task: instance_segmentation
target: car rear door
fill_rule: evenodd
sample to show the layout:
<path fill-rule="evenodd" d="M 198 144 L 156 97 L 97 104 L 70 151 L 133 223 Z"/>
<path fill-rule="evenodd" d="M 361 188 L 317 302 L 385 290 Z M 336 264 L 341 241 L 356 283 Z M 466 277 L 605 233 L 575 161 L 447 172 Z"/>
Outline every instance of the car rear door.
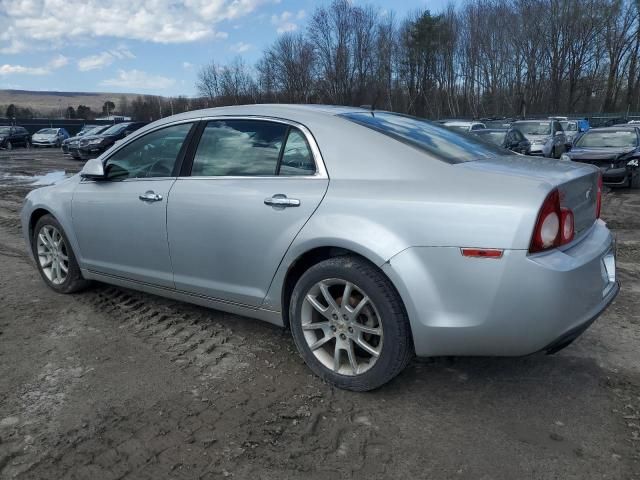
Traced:
<path fill-rule="evenodd" d="M 295 237 L 322 200 L 328 185 L 328 177 L 313 138 L 305 127 L 284 121 L 234 118 L 209 120 L 201 125 L 202 134 L 193 155 L 192 166 L 188 174 L 177 179 L 172 189 L 167 212 L 168 235 L 176 288 L 194 294 L 252 306 L 261 304 L 282 258 Z"/>
<path fill-rule="evenodd" d="M 105 160 L 106 180 L 96 181 L 82 180 L 74 192 L 72 208 L 73 223 L 79 245 L 83 267 L 94 272 L 166 287 L 173 287 L 173 276 L 167 240 L 166 217 L 167 200 L 184 156 L 194 123 L 184 122 L 154 130 L 135 139 L 119 148 Z"/>

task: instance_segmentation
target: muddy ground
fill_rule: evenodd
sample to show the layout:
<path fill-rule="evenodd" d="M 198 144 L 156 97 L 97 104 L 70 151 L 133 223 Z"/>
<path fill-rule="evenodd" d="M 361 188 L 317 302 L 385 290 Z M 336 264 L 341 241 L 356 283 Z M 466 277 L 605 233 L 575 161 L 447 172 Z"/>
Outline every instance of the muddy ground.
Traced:
<path fill-rule="evenodd" d="M 359 394 L 333 389 L 308 373 L 287 332 L 253 320 L 103 285 L 73 296 L 61 296 L 46 288 L 24 250 L 18 219 L 22 199 L 29 190 L 60 175 L 55 171 L 76 172 L 81 165 L 52 150 L 16 150 L 0 153 L 0 478 L 158 479 L 163 478 L 341 479 L 345 478 L 464 479 L 640 479 L 640 193 L 625 189 L 606 193 L 603 216 L 618 235 L 621 293 L 610 309 L 575 343 L 555 356 L 534 355 L 524 358 L 443 358 L 414 362 L 398 378 L 376 392 Z"/>

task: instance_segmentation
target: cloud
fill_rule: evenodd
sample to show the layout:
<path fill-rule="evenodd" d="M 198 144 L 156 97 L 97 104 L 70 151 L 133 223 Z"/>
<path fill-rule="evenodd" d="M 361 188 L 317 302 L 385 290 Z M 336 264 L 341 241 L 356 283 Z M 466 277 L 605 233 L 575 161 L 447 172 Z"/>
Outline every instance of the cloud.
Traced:
<path fill-rule="evenodd" d="M 182 65 L 185 70 L 190 70 L 195 66 L 192 63 L 185 61 Z"/>
<path fill-rule="evenodd" d="M 37 76 L 50 74 L 54 70 L 64 67 L 69 63 L 69 59 L 62 55 L 57 55 L 44 66 L 32 67 L 8 64 L 0 65 L 0 76 L 5 76 L 17 74 L 28 75 L 33 75 Z"/>
<path fill-rule="evenodd" d="M 137 57 L 125 46 L 120 46 L 115 49 L 104 51 L 100 53 L 81 58 L 77 62 L 77 66 L 80 71 L 89 71 L 103 68 L 110 65 L 117 60 L 122 59 L 132 59 Z"/>
<path fill-rule="evenodd" d="M 234 44 L 229 47 L 231 51 L 235 52 L 239 54 L 246 52 L 252 48 L 252 45 L 244 42 L 239 42 L 235 44 Z"/>
<path fill-rule="evenodd" d="M 298 24 L 297 26 L 296 20 L 302 20 L 306 14 L 305 10 L 300 10 L 296 13 L 288 11 L 284 11 L 279 15 L 272 15 L 271 22 L 276 28 L 277 33 L 281 34 L 282 33 L 294 31 L 298 29 Z"/>
<path fill-rule="evenodd" d="M 226 38 L 227 34 L 217 30 L 216 25 L 224 21 L 235 21 L 250 14 L 265 4 L 273 3 L 273 0 L 143 0 L 56 0 L 12 0 L 0 2 L 0 53 L 8 54 L 45 48 L 59 48 L 66 43 L 83 41 L 87 38 L 107 37 L 139 40 L 165 44 L 190 42 L 206 38 Z"/>
<path fill-rule="evenodd" d="M 118 70 L 118 77 L 104 80 L 99 84 L 102 86 L 115 87 L 123 89 L 142 90 L 163 90 L 175 85 L 175 79 L 165 77 L 157 75 L 153 75 L 139 70 L 134 69 L 132 70 Z"/>

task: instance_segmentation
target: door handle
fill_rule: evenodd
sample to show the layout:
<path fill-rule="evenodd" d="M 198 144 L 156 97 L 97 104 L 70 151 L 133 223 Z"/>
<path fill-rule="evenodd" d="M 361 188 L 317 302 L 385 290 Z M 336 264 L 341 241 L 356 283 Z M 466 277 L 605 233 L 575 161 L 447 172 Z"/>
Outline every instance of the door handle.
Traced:
<path fill-rule="evenodd" d="M 276 194 L 270 197 L 264 199 L 264 204 L 270 206 L 277 208 L 296 207 L 300 206 L 301 203 L 299 199 L 287 198 L 287 196 L 283 194 Z"/>
<path fill-rule="evenodd" d="M 162 195 L 157 194 L 154 192 L 150 190 L 139 196 L 139 199 L 145 202 L 157 202 L 162 200 Z"/>

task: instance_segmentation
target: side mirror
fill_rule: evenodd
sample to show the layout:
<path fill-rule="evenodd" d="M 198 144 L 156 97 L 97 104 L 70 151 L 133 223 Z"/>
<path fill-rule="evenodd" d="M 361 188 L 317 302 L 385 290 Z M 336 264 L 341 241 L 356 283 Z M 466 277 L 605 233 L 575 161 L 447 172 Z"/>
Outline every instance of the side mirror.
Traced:
<path fill-rule="evenodd" d="M 85 179 L 94 180 L 103 180 L 106 178 L 104 168 L 102 161 L 96 158 L 97 159 L 91 159 L 87 161 L 80 173 L 81 178 Z"/>

